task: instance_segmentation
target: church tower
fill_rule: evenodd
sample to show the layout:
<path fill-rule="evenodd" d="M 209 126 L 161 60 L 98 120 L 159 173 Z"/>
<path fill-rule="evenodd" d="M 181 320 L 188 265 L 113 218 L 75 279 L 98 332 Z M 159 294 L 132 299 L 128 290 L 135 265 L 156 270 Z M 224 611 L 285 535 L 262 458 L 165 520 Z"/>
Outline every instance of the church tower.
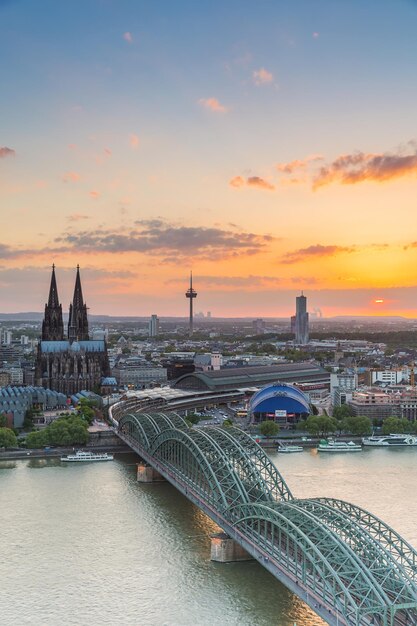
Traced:
<path fill-rule="evenodd" d="M 53 265 L 48 302 L 45 306 L 45 310 L 44 319 L 42 325 L 42 341 L 62 341 L 64 338 L 64 331 L 62 311 L 62 306 L 59 302 L 56 280 L 55 273 L 55 265 Z"/>
<path fill-rule="evenodd" d="M 87 306 L 84 304 L 80 278 L 79 265 L 77 265 L 77 270 L 73 301 L 70 305 L 69 313 L 68 332 L 68 339 L 71 343 L 74 341 L 84 341 L 89 340 L 87 312 Z"/>

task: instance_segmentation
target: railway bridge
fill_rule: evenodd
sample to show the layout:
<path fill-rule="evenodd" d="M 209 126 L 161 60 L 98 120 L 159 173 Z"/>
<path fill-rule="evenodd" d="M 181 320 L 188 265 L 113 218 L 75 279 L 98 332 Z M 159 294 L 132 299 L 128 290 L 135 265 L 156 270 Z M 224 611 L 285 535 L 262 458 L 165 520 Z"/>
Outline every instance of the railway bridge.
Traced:
<path fill-rule="evenodd" d="M 123 402 L 112 407 L 111 414 L 118 435 L 148 464 L 202 510 L 237 543 L 332 626 L 417 626 L 417 551 L 393 529 L 366 510 L 345 501 L 329 498 L 297 499 L 277 469 L 259 445 L 241 429 L 217 427 L 190 428 L 179 414 L 168 410 L 161 412 L 146 412 L 146 406 L 136 407 L 135 412 L 130 412 L 131 406 L 124 407 Z"/>

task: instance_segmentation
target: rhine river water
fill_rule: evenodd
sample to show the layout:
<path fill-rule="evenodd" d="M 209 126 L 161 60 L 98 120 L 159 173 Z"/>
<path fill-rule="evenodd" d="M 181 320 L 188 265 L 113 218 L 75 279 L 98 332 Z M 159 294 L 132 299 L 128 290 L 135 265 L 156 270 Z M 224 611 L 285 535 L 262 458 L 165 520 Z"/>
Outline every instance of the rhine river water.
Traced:
<path fill-rule="evenodd" d="M 143 485 L 136 482 L 135 455 L 119 455 L 113 463 L 66 465 L 54 460 L 0 461 L 0 626 L 295 626 L 318 626 L 324 623 L 256 562 L 221 564 L 209 562 L 209 534 L 217 529 L 209 519 L 168 484 Z M 349 500 L 375 513 L 397 529 L 404 537 L 417 547 L 417 448 L 405 450 L 371 450 L 355 454 L 321 456 L 312 450 L 297 454 L 271 456 L 296 496 L 332 496 Z"/>

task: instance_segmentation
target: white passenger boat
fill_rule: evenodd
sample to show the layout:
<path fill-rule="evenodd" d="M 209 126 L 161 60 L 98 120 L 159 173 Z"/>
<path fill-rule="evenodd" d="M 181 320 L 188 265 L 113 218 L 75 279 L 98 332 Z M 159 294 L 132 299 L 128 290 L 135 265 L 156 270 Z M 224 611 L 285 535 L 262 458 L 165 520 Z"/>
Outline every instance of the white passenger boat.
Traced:
<path fill-rule="evenodd" d="M 384 436 L 372 436 L 361 439 L 364 446 L 375 447 L 398 447 L 417 446 L 417 436 L 404 434 L 392 434 Z"/>
<path fill-rule="evenodd" d="M 89 451 L 83 451 L 79 450 L 74 454 L 70 454 L 65 457 L 61 457 L 61 462 L 81 462 L 104 461 L 110 461 L 114 458 L 112 454 L 105 453 L 96 453 Z"/>
<path fill-rule="evenodd" d="M 281 453 L 290 453 L 303 452 L 304 448 L 301 446 L 293 445 L 279 444 L 277 448 L 277 451 Z"/>
<path fill-rule="evenodd" d="M 354 452 L 358 452 L 362 451 L 362 447 L 360 444 L 356 444 L 352 441 L 348 442 L 335 441 L 335 440 L 330 439 L 328 440 L 321 440 L 318 446 L 318 451 L 321 452 L 339 453 Z"/>

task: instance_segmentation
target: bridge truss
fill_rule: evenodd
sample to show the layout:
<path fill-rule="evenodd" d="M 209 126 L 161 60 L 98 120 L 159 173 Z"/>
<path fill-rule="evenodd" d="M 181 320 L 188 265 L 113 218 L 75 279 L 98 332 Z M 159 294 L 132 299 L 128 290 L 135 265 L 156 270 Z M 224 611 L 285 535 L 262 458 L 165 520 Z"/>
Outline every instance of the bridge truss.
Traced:
<path fill-rule="evenodd" d="M 282 476 L 259 445 L 244 432 L 236 428 L 208 427 L 199 429 L 189 428 L 181 416 L 173 412 L 125 413 L 119 409 L 118 433 L 136 452 L 201 508 L 228 533 L 329 623 L 350 626 L 417 626 L 417 552 L 389 526 L 370 513 L 347 502 L 329 498 L 295 499 Z"/>

